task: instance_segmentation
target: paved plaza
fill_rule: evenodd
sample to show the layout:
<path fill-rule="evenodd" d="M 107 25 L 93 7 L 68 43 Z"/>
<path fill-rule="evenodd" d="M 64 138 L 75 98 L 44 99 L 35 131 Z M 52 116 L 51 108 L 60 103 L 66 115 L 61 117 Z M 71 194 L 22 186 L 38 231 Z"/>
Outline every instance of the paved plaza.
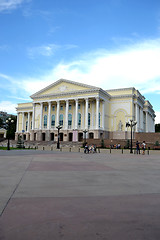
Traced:
<path fill-rule="evenodd" d="M 82 153 L 27 150 L 17 151 L 0 151 L 0 240 L 107 240 L 160 240 L 160 155 L 112 154 L 97 153 L 93 154 L 84 154 Z"/>

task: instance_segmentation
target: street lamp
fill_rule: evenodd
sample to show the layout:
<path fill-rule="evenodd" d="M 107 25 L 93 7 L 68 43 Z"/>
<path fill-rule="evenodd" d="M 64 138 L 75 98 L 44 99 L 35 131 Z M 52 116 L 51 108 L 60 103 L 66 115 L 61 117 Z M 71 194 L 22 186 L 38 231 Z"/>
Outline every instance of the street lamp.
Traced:
<path fill-rule="evenodd" d="M 126 127 L 130 127 L 131 129 L 131 144 L 130 153 L 133 153 L 132 146 L 132 130 L 133 126 L 134 126 L 138 123 L 132 120 L 131 119 L 129 124 L 129 122 L 126 123 Z"/>
<path fill-rule="evenodd" d="M 9 117 L 7 121 L 6 119 L 7 129 L 7 133 L 8 141 L 7 146 L 7 150 L 10 150 L 10 132 L 11 124 L 14 123 L 14 122 L 15 121 L 10 118 Z"/>
<path fill-rule="evenodd" d="M 84 135 L 84 148 L 86 144 L 86 134 L 88 131 L 86 129 L 83 131 Z"/>
<path fill-rule="evenodd" d="M 58 138 L 57 145 L 57 149 L 60 149 L 60 139 L 59 132 L 62 127 L 63 126 L 58 125 L 56 128 L 58 129 Z"/>

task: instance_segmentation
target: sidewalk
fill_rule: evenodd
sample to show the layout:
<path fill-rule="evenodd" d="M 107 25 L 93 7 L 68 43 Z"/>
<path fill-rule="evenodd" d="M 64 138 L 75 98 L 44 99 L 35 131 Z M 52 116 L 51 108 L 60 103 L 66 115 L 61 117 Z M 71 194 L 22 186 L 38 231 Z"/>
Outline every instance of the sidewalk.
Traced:
<path fill-rule="evenodd" d="M 26 150 L 17 151 L 0 151 L 0 240 L 57 240 L 61 239 L 66 240 L 133 240 L 156 240 L 160 239 L 160 177 L 160 159 L 158 155 L 153 155 L 105 154 L 87 154 L 72 152 L 65 152 Z"/>

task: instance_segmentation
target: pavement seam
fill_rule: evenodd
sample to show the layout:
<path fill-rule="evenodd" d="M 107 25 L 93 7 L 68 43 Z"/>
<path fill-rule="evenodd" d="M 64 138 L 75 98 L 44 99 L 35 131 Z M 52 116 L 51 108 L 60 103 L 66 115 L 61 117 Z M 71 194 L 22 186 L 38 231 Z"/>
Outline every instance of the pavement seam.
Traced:
<path fill-rule="evenodd" d="M 16 185 L 13 191 L 5 205 L 3 209 L 0 214 L 0 216 L 1 218 L 3 214 L 9 203 L 17 189 L 22 181 L 22 180 L 24 177 L 29 167 L 29 166 L 33 160 L 35 158 L 33 157 L 32 157 L 23 174 L 22 175 L 22 176 L 19 181 Z"/>

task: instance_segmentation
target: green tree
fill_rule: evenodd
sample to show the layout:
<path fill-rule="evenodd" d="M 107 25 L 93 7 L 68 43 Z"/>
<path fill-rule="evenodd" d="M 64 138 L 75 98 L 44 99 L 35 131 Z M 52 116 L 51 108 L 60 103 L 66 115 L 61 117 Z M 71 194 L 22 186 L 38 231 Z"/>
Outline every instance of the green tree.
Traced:
<path fill-rule="evenodd" d="M 0 117 L 0 128 L 3 128 L 3 121 Z"/>
<path fill-rule="evenodd" d="M 155 132 L 160 132 L 160 123 L 156 124 L 155 125 Z"/>
<path fill-rule="evenodd" d="M 16 116 L 12 115 L 10 115 L 10 117 L 13 121 L 14 119 L 14 121 L 11 125 L 9 130 L 7 125 L 7 139 L 9 135 L 10 140 L 11 139 L 15 139 L 16 126 L 17 118 Z"/>

